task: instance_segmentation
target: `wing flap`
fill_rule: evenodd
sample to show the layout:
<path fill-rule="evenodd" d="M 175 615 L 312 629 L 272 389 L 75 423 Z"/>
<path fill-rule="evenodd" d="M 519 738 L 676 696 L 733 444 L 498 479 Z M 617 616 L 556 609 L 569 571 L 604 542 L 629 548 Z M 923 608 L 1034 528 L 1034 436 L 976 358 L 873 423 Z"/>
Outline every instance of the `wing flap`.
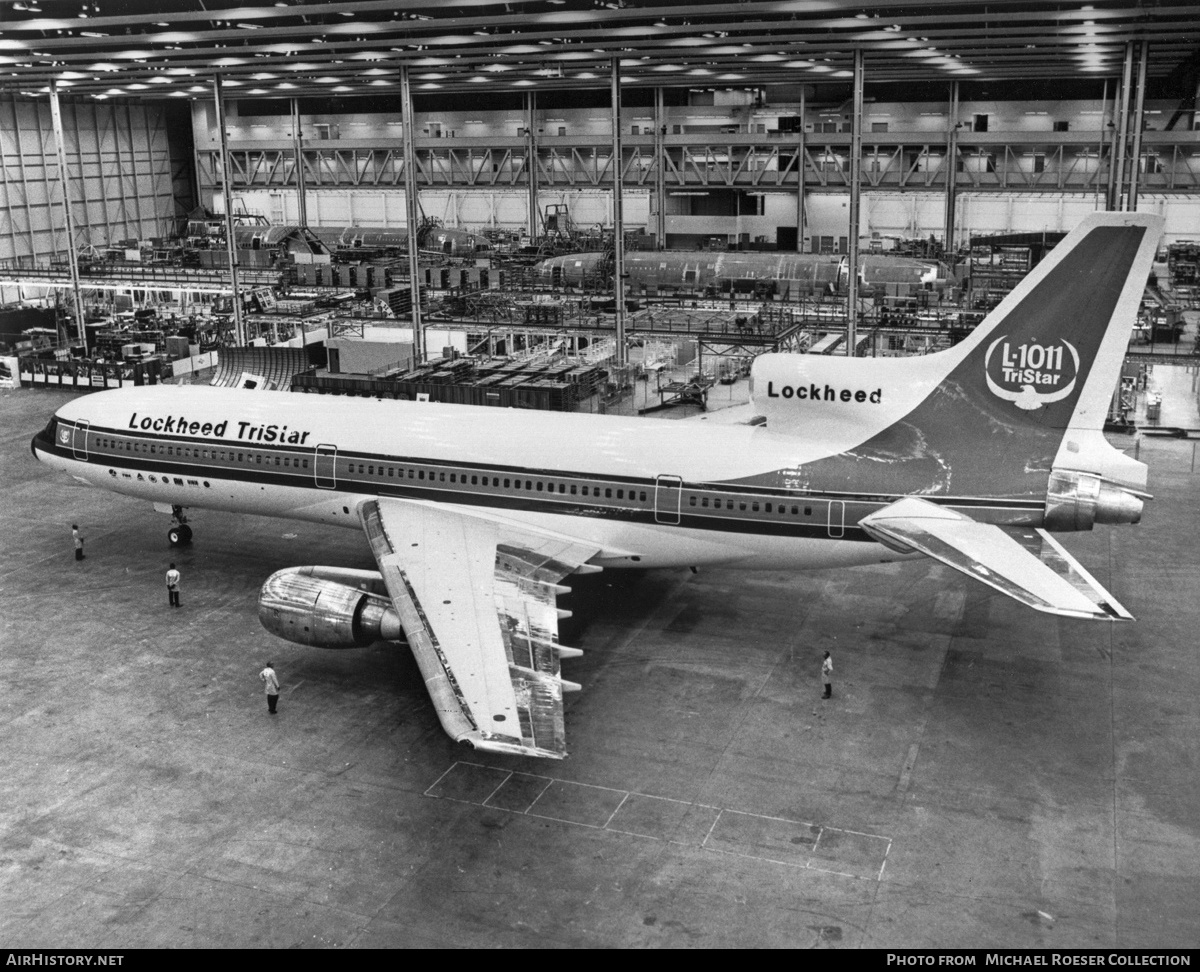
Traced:
<path fill-rule="evenodd" d="M 977 522 L 955 511 L 915 497 L 907 497 L 861 520 L 860 525 L 874 538 L 895 549 L 920 552 L 1036 610 L 1069 617 L 1097 619 L 1128 619 L 1132 617 L 1056 542 L 1043 531 L 1028 531 L 1039 535 L 1040 546 L 1037 553 L 1011 533 L 998 526 Z"/>
<path fill-rule="evenodd" d="M 566 754 L 558 644 L 556 594 L 566 591 L 557 582 L 599 552 L 595 547 L 531 528 L 432 504 L 386 499 L 363 503 L 360 513 L 383 577 L 445 730 L 455 739 L 470 741 L 477 748 L 508 753 L 558 758 Z"/>

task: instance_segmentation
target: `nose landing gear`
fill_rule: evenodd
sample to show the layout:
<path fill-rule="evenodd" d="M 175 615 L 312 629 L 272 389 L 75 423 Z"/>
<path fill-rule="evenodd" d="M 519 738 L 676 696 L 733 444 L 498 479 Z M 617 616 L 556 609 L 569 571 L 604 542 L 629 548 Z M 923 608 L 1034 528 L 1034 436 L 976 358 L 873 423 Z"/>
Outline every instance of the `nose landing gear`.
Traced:
<path fill-rule="evenodd" d="M 187 518 L 181 506 L 175 505 L 172 509 L 172 524 L 167 534 L 169 542 L 172 546 L 184 545 L 191 542 L 193 534 L 191 527 L 187 525 Z"/>

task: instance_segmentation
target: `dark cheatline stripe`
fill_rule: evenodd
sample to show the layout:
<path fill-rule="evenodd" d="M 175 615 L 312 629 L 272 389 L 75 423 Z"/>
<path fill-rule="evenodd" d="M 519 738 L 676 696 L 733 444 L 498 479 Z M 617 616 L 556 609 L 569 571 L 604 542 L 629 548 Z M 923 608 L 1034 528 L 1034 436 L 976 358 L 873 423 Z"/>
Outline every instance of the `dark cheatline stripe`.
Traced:
<path fill-rule="evenodd" d="M 814 539 L 838 539 L 856 542 L 875 542 L 855 524 L 863 516 L 897 499 L 893 496 L 856 497 L 852 494 L 794 496 L 781 491 L 739 491 L 731 485 L 682 484 L 678 524 L 661 523 L 650 498 L 647 506 L 633 507 L 554 492 L 534 496 L 523 491 L 486 492 L 472 486 L 387 477 L 351 478 L 339 470 L 336 487 L 322 492 L 450 502 L 502 510 L 547 513 L 661 526 L 672 525 L 709 532 Z M 283 468 L 272 465 L 229 465 L 163 456 L 150 456 L 121 452 L 112 455 L 88 448 L 91 463 L 168 478 L 211 480 L 316 489 L 314 469 Z M 338 460 L 380 466 L 430 466 L 481 473 L 524 479 L 586 480 L 589 485 L 636 485 L 651 498 L 656 488 L 653 480 L 570 474 L 557 470 L 537 472 L 519 467 L 484 466 L 357 453 L 338 453 Z M 258 455 L 285 455 L 297 459 L 314 459 L 313 448 L 235 445 L 93 427 L 89 428 L 89 443 L 101 436 L 167 443 L 185 443 L 190 447 Z M 689 494 L 718 494 L 747 503 L 768 502 L 787 508 L 814 507 L 818 515 L 799 520 L 791 512 L 736 516 L 705 513 L 685 503 Z M 1040 514 L 1042 503 L 964 497 L 951 503 L 941 498 L 946 505 L 982 507 Z M 848 515 L 833 537 L 827 518 L 829 502 L 845 502 Z M 40 433 L 35 439 L 40 449 L 73 460 L 73 448 L 45 440 Z M 201 496 L 194 504 L 184 495 L 179 505 L 204 505 Z"/>

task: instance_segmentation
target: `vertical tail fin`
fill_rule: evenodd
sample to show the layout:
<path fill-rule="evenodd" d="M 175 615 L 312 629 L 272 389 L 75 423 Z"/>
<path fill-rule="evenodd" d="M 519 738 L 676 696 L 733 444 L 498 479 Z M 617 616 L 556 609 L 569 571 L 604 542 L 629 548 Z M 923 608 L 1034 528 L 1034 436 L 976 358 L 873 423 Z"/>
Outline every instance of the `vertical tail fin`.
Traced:
<path fill-rule="evenodd" d="M 1049 428 L 1101 430 L 1162 229 L 1162 217 L 1135 213 L 1096 213 L 1087 217 L 1013 290 L 964 343 L 965 359 L 953 375 L 983 400 L 989 397 L 1014 405 L 1030 421 Z"/>
<path fill-rule="evenodd" d="M 1145 485 L 1144 469 L 1108 447 L 1100 434 L 1164 221 L 1158 216 L 1134 213 L 1094 213 L 1085 218 L 988 316 L 965 341 L 946 351 L 912 359 L 855 359 L 771 354 L 756 359 L 752 383 L 753 400 L 774 433 L 819 436 L 824 457 L 803 464 L 791 481 L 824 488 L 900 494 L 1045 497 L 1052 469 L 1071 469 L 1132 486 Z"/>

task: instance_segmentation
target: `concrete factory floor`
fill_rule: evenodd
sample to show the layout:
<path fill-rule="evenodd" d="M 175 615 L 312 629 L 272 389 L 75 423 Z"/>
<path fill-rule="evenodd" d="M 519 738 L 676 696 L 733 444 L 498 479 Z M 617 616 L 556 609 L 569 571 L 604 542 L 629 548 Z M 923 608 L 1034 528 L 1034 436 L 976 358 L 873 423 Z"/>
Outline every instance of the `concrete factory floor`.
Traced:
<path fill-rule="evenodd" d="M 1066 545 L 1139 619 L 1129 624 L 1086 623 L 1040 615 L 930 562 L 801 574 L 707 569 L 574 576 L 562 641 L 586 651 L 563 668 L 583 689 L 566 700 L 569 759 L 559 762 L 494 757 L 453 745 L 440 728 L 411 655 L 387 646 L 339 653 L 288 645 L 267 634 L 255 616 L 259 585 L 276 569 L 310 563 L 372 568 L 366 541 L 357 532 L 197 510 L 193 546 L 168 548 L 165 519 L 140 502 L 82 486 L 32 460 L 28 440 L 69 396 L 65 391 L 0 391 L 0 939 L 7 947 L 390 946 L 1194 947 L 1200 943 L 1200 591 L 1200 482 L 1191 441 L 1145 438 L 1138 444 L 1155 494 L 1142 524 L 1066 537 Z M 269 717 L 257 672 L 272 658 L 283 683 L 278 716 Z M 183 570 L 182 609 L 170 612 L 162 578 L 170 559 Z M 819 700 L 822 650 L 835 657 L 834 698 Z M 70 523 L 86 535 L 87 560 L 73 561 Z M 1195 394 L 1170 414 L 1196 416 Z M 1192 374 L 1157 387 L 1186 390 Z"/>

